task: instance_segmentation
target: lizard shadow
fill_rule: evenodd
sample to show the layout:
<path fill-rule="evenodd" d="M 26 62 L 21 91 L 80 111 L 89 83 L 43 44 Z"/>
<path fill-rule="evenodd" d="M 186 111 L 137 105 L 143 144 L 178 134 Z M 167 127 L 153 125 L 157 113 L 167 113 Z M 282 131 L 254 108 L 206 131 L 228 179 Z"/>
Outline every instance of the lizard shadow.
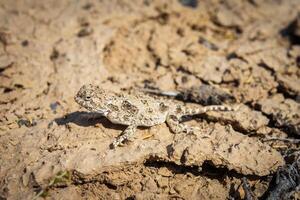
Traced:
<path fill-rule="evenodd" d="M 116 124 L 111 123 L 109 120 L 102 116 L 96 113 L 87 112 L 81 111 L 82 112 L 77 111 L 64 115 L 65 116 L 59 118 L 55 118 L 54 121 L 59 125 L 66 125 L 69 123 L 73 123 L 79 126 L 87 127 L 94 126 L 98 123 L 100 123 L 106 128 L 120 130 L 124 130 L 126 126 L 122 125 Z"/>

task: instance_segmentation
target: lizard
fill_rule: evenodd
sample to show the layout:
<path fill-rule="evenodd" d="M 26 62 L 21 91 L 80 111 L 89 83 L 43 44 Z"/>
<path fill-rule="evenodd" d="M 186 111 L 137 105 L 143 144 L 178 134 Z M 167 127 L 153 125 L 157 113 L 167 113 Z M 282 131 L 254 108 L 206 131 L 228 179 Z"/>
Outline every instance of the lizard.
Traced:
<path fill-rule="evenodd" d="M 110 122 L 115 124 L 126 125 L 127 127 L 115 140 L 111 145 L 111 148 L 115 148 L 120 145 L 125 141 L 130 139 L 136 131 L 137 127 L 150 127 L 161 124 L 166 122 L 171 131 L 176 134 L 179 133 L 192 133 L 195 131 L 195 127 L 191 127 L 184 124 L 180 123 L 183 117 L 197 115 L 211 111 L 234 111 L 235 109 L 229 106 L 222 105 L 200 106 L 176 103 L 163 99 L 157 99 L 149 95 L 138 93 L 134 94 L 124 93 L 126 92 L 119 93 L 109 90 L 104 89 L 96 85 L 88 84 L 82 86 L 74 98 L 79 105 L 92 112 L 98 114 L 107 118 Z"/>

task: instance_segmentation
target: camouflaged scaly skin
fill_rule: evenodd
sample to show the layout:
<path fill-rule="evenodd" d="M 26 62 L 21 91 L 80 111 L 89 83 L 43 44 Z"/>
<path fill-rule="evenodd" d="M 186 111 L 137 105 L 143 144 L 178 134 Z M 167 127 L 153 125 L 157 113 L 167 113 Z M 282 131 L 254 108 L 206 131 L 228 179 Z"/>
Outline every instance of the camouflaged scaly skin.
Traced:
<path fill-rule="evenodd" d="M 114 148 L 130 138 L 139 126 L 146 127 L 151 127 L 166 122 L 173 133 L 179 133 L 184 132 L 191 133 L 196 129 L 193 127 L 189 127 L 180 123 L 181 117 L 195 115 L 211 111 L 233 111 L 234 109 L 228 106 L 204 106 L 206 107 L 198 106 L 190 106 L 182 104 L 176 104 L 173 102 L 154 98 L 150 96 L 141 94 L 122 94 L 107 90 L 100 87 L 89 84 L 81 87 L 81 88 L 75 97 L 75 101 L 80 105 L 88 110 L 99 114 L 105 117 L 113 123 L 125 125 L 129 126 L 124 131 L 112 144 L 112 148 Z"/>

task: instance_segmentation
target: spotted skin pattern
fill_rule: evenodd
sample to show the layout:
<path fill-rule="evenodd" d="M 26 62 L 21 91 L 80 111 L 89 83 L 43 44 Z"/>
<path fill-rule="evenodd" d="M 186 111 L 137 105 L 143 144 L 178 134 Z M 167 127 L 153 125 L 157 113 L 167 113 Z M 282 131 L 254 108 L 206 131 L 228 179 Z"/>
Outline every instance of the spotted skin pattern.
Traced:
<path fill-rule="evenodd" d="M 203 107 L 199 105 L 195 106 L 195 105 L 176 104 L 170 101 L 160 99 L 156 99 L 150 96 L 142 94 L 134 94 L 118 93 L 104 89 L 99 86 L 89 84 L 81 87 L 74 99 L 81 106 L 88 110 L 99 114 L 105 117 L 110 121 L 115 124 L 127 125 L 128 126 L 118 138 L 111 144 L 111 148 L 114 148 L 120 145 L 125 141 L 130 139 L 138 127 L 151 127 L 166 122 L 172 132 L 177 133 L 193 133 L 196 128 L 187 126 L 180 123 L 183 116 L 191 116 L 201 114 L 210 111 L 235 111 L 232 107 L 220 105 Z"/>

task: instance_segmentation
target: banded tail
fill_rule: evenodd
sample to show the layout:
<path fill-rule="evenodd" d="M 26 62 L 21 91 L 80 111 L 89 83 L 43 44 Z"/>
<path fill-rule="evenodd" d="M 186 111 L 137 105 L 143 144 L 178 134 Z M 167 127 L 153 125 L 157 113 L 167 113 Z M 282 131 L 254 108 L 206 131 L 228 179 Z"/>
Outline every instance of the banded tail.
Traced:
<path fill-rule="evenodd" d="M 235 111 L 239 108 L 234 108 L 230 106 L 218 105 L 214 105 L 210 106 L 206 106 L 198 108 L 186 108 L 182 110 L 180 110 L 180 114 L 183 115 L 195 115 L 205 113 L 209 111 Z"/>
<path fill-rule="evenodd" d="M 233 111 L 237 110 L 233 108 L 233 107 L 221 105 L 214 105 L 212 106 L 207 106 L 203 107 L 203 111 L 205 112 L 212 111 Z"/>

